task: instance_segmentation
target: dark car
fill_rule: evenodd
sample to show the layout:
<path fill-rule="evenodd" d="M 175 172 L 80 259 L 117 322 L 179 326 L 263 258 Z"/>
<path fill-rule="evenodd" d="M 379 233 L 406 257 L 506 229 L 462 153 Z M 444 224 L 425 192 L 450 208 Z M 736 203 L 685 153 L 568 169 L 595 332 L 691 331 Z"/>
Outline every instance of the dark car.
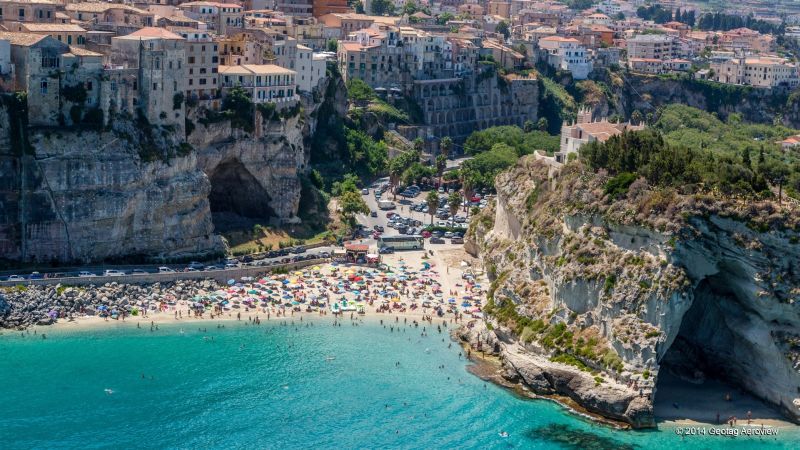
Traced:
<path fill-rule="evenodd" d="M 430 238 L 430 243 L 433 244 L 445 244 L 445 243 L 444 239 L 437 237 L 434 237 Z"/>
<path fill-rule="evenodd" d="M 32 280 L 37 279 L 43 279 L 44 277 L 41 273 L 37 272 L 33 272 L 29 275 L 28 279 Z"/>
<path fill-rule="evenodd" d="M 300 254 L 306 252 L 306 249 L 303 247 L 297 247 L 292 250 L 292 252 L 295 254 Z"/>
<path fill-rule="evenodd" d="M 434 238 L 440 238 L 443 236 L 443 232 L 438 230 L 431 232 L 431 237 Z"/>
<path fill-rule="evenodd" d="M 371 211 L 370 213 L 370 217 L 378 217 L 378 215 L 376 211 Z"/>
<path fill-rule="evenodd" d="M 384 232 L 384 227 L 380 225 L 376 225 L 372 228 L 376 231 L 380 232 Z"/>
<path fill-rule="evenodd" d="M 451 244 L 462 244 L 464 243 L 464 239 L 460 237 L 454 237 L 450 240 Z"/>
<path fill-rule="evenodd" d="M 251 256 L 247 255 L 242 258 L 242 262 L 247 263 L 252 262 L 253 260 L 253 258 Z"/>
<path fill-rule="evenodd" d="M 380 254 L 391 254 L 395 252 L 394 248 L 392 247 L 383 247 L 385 248 L 381 248 L 379 251 Z"/>

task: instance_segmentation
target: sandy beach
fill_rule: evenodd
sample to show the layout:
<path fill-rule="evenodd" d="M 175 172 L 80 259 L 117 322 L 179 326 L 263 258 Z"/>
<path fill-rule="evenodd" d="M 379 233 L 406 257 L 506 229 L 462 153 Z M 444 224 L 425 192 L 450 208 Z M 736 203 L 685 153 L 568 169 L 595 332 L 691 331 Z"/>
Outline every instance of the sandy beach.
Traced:
<path fill-rule="evenodd" d="M 362 301 L 365 314 L 360 314 L 350 311 L 343 312 L 339 317 L 345 319 L 360 317 L 364 320 L 405 321 L 421 322 L 427 318 L 433 323 L 460 323 L 455 314 L 447 312 L 440 318 L 431 307 L 423 307 L 421 303 L 422 298 L 432 301 L 432 305 L 443 305 L 437 301 L 457 298 L 460 306 L 462 297 L 470 294 L 481 306 L 485 300 L 485 287 L 489 285 L 478 266 L 479 262 L 466 253 L 461 247 L 448 246 L 424 252 L 407 252 L 384 255 L 382 262 L 393 269 L 405 267 L 409 274 L 409 280 L 399 285 L 408 287 L 411 292 L 405 293 L 398 291 L 398 303 L 407 304 L 406 308 L 381 311 L 386 302 L 374 301 L 372 306 Z M 53 325 L 31 327 L 30 332 L 36 331 L 42 333 L 84 329 L 98 327 L 138 327 L 145 328 L 165 324 L 182 324 L 206 328 L 217 323 L 286 320 L 311 320 L 325 318 L 333 320 L 336 316 L 331 312 L 329 304 L 312 312 L 306 312 L 305 305 L 301 304 L 301 311 L 277 305 L 238 308 L 225 311 L 213 315 L 207 311 L 200 315 L 189 314 L 190 305 L 178 302 L 163 309 L 151 309 L 144 315 L 110 318 L 97 315 L 76 317 L 71 319 L 60 319 Z M 310 294 L 326 292 L 332 300 L 343 296 L 323 287 L 320 281 L 325 280 L 329 283 L 342 279 L 349 273 L 356 276 L 362 271 L 377 271 L 370 267 L 325 264 L 286 275 L 302 285 L 297 290 Z M 467 271 L 477 273 L 475 283 L 482 288 L 473 288 L 467 293 L 468 286 L 461 276 Z M 424 287 L 411 288 L 418 281 L 431 282 Z M 436 297 L 432 288 L 438 285 L 441 291 L 440 297 Z M 412 303 L 419 305 L 416 309 L 409 308 Z M 347 299 L 352 300 L 354 296 L 347 292 Z M 461 320 L 471 319 L 465 313 Z M 423 263 L 428 264 L 430 268 L 426 270 Z M 465 312 L 458 306 L 459 313 Z M 249 287 L 251 283 L 243 285 Z"/>

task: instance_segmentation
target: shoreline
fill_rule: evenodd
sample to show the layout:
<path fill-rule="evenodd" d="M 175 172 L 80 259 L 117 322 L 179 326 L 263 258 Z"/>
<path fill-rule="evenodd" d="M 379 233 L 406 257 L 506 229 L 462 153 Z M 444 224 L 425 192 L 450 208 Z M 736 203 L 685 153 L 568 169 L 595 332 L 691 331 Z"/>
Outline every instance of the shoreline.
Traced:
<path fill-rule="evenodd" d="M 568 413 L 592 423 L 601 425 L 618 430 L 640 432 L 672 430 L 684 427 L 725 429 L 732 428 L 740 430 L 748 428 L 758 428 L 765 427 L 780 430 L 792 430 L 800 434 L 800 426 L 784 419 L 772 418 L 753 418 L 751 424 L 745 423 L 746 419 L 731 428 L 726 423 L 716 424 L 688 418 L 680 418 L 661 415 L 655 415 L 655 427 L 638 429 L 625 422 L 612 419 L 590 411 L 586 409 L 569 397 L 561 395 L 547 395 L 534 393 L 522 384 L 509 381 L 501 374 L 501 367 L 499 357 L 490 355 L 482 356 L 473 349 L 472 356 L 468 361 L 467 371 L 485 381 L 490 382 L 522 398 L 534 400 L 544 400 L 556 403 Z M 451 336 L 454 341 L 458 342 L 464 350 L 471 349 L 468 343 Z"/>

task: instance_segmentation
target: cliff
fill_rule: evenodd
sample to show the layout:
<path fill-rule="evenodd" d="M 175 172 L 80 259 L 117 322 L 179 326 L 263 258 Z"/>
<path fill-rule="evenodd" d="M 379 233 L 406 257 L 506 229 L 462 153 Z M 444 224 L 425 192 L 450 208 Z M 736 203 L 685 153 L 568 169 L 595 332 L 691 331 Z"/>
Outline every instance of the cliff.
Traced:
<path fill-rule="evenodd" d="M 188 112 L 187 133 L 176 127 L 151 125 L 145 120 L 118 115 L 107 128 L 36 128 L 27 126 L 24 109 L 13 108 L 13 102 L 5 101 L 0 112 L 0 258 L 13 261 L 59 262 L 83 262 L 122 259 L 192 258 L 220 254 L 225 250 L 223 241 L 213 233 L 212 211 L 225 211 L 279 222 L 296 220 L 300 195 L 299 175 L 305 171 L 309 156 L 307 146 L 315 122 L 307 115 L 319 106 L 309 99 L 280 113 L 257 110 L 250 119 L 253 125 L 246 131 L 227 118 L 199 121 L 200 108 Z"/>
<path fill-rule="evenodd" d="M 687 195 L 648 186 L 642 179 L 635 182 L 624 196 L 613 201 L 603 192 L 607 175 L 590 173 L 575 161 L 549 177 L 545 163 L 526 156 L 511 170 L 497 177 L 497 203 L 474 219 L 468 234 L 468 250 L 481 254 L 492 282 L 488 313 L 494 339 L 509 379 L 518 380 L 537 393 L 566 395 L 589 410 L 638 427 L 654 426 L 653 403 L 659 400 L 657 380 L 664 369 L 695 383 L 707 377 L 723 379 L 770 403 L 795 422 L 800 421 L 800 316 L 799 297 L 800 232 L 798 208 L 767 202 L 747 202 L 701 194 Z"/>
<path fill-rule="evenodd" d="M 658 108 L 675 103 L 682 104 L 717 114 L 723 121 L 732 113 L 738 114 L 747 122 L 773 124 L 775 121 L 792 128 L 800 128 L 800 104 L 796 95 L 791 95 L 787 88 L 764 89 L 745 86 L 727 85 L 710 81 L 690 79 L 686 76 L 668 75 L 647 75 L 621 72 L 595 71 L 590 80 L 575 83 L 567 88 L 580 103 L 593 106 L 595 117 L 606 117 L 618 114 L 625 118 L 630 118 L 634 111 L 638 111 L 644 116 L 649 113 L 655 113 Z"/>

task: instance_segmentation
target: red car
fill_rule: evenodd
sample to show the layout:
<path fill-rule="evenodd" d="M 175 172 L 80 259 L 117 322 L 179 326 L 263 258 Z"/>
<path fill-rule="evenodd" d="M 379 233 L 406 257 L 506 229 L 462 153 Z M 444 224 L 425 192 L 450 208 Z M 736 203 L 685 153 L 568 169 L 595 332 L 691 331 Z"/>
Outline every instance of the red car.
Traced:
<path fill-rule="evenodd" d="M 476 203 L 480 202 L 481 198 L 481 196 L 479 195 L 476 195 L 471 198 L 471 202 Z"/>
<path fill-rule="evenodd" d="M 424 231 L 422 231 L 421 236 L 424 238 L 429 238 L 431 236 L 431 232 L 426 230 Z"/>
<path fill-rule="evenodd" d="M 386 217 L 389 218 L 393 217 L 396 213 L 392 212 L 388 212 L 387 214 L 386 212 Z"/>
<path fill-rule="evenodd" d="M 373 239 L 377 239 L 376 240 L 381 236 L 381 233 L 376 231 L 376 232 L 373 233 Z"/>

